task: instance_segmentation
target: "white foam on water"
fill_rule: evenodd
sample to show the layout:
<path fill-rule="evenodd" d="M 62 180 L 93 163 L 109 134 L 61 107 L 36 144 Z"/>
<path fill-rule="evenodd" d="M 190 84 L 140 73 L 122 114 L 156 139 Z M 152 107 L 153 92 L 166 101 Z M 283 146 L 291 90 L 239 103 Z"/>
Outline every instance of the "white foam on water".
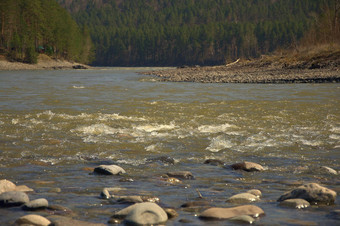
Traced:
<path fill-rule="evenodd" d="M 19 119 L 12 119 L 11 121 L 13 125 L 15 125 L 19 123 Z"/>
<path fill-rule="evenodd" d="M 331 126 L 333 127 L 330 129 L 330 132 L 339 133 L 340 135 L 340 127 L 335 126 Z"/>
<path fill-rule="evenodd" d="M 163 148 L 163 145 L 160 143 L 155 143 L 157 144 L 152 144 L 146 147 L 145 148 L 146 151 L 151 152 L 157 152 Z"/>
<path fill-rule="evenodd" d="M 82 86 L 74 86 L 76 85 L 72 86 L 72 88 L 77 89 L 84 89 L 86 87 Z"/>
<path fill-rule="evenodd" d="M 206 149 L 207 150 L 213 152 L 217 152 L 224 149 L 233 147 L 233 144 L 228 140 L 226 140 L 225 136 L 221 136 L 223 135 L 212 138 L 210 144 Z"/>
<path fill-rule="evenodd" d="M 146 163 L 146 159 L 137 159 L 139 160 L 133 159 L 123 159 L 115 161 L 119 164 L 125 164 L 129 165 L 136 166 L 142 165 Z"/>
<path fill-rule="evenodd" d="M 144 118 L 137 117 L 123 116 L 116 113 L 112 113 L 114 114 L 99 114 L 98 119 L 98 120 L 102 121 L 117 120 L 121 120 L 138 121 L 146 121 L 146 119 Z"/>
<path fill-rule="evenodd" d="M 37 120 L 33 118 L 34 119 L 30 119 L 30 122 L 35 125 L 40 124 L 44 123 L 42 122 L 44 121 Z"/>
<path fill-rule="evenodd" d="M 234 125 L 230 125 L 232 124 L 224 123 L 226 124 L 216 125 L 204 125 L 200 126 L 197 128 L 199 132 L 204 133 L 216 133 L 225 132 L 230 128 L 238 128 Z"/>
<path fill-rule="evenodd" d="M 0 121 L 0 125 L 3 125 L 5 123 L 2 121 Z"/>
<path fill-rule="evenodd" d="M 80 132 L 84 134 L 97 135 L 104 135 L 115 134 L 119 132 L 120 131 L 116 129 L 111 127 L 104 124 L 92 124 L 94 125 L 86 126 L 82 126 L 75 129 L 72 129 L 71 132 Z"/>
<path fill-rule="evenodd" d="M 310 146 L 319 146 L 323 144 L 323 142 L 319 141 L 313 141 L 302 139 L 300 140 L 302 144 Z"/>
<path fill-rule="evenodd" d="M 142 125 L 134 127 L 134 129 L 141 131 L 147 132 L 150 133 L 156 131 L 172 130 L 172 129 L 176 128 L 176 125 L 172 123 L 168 125 L 163 124 L 159 124 L 156 123 L 152 124 Z"/>
<path fill-rule="evenodd" d="M 329 136 L 330 139 L 334 139 L 335 140 L 340 141 L 340 135 L 333 134 Z"/>

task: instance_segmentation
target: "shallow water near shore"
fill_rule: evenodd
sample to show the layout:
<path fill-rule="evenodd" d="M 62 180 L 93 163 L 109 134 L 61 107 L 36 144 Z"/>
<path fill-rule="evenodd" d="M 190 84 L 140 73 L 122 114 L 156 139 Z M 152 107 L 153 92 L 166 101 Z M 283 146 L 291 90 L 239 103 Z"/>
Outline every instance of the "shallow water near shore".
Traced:
<path fill-rule="evenodd" d="M 328 216 L 332 210 L 339 209 L 340 200 L 338 195 L 335 205 L 296 210 L 280 207 L 276 201 L 283 193 L 304 183 L 311 182 L 319 183 L 340 193 L 340 176 L 325 174 L 320 170 L 320 166 L 327 166 L 339 171 L 340 149 L 340 83 L 317 84 L 213 84 L 157 82 L 154 78 L 136 73 L 151 68 L 99 68 L 88 70 L 27 71 L 0 71 L 0 178 L 10 180 L 19 185 L 24 184 L 34 189 L 35 193 L 29 194 L 30 198 L 47 198 L 50 204 L 64 205 L 76 213 L 75 218 L 92 222 L 107 223 L 114 211 L 126 206 L 98 198 L 103 187 L 121 187 L 137 194 L 155 195 L 159 197 L 163 206 L 175 207 L 180 216 L 168 221 L 166 225 L 179 225 L 181 219 L 187 219 L 194 225 L 208 225 L 212 223 L 198 219 L 199 210 L 188 211 L 180 208 L 181 204 L 198 199 L 198 191 L 215 206 L 230 207 L 236 205 L 224 202 L 229 196 L 252 189 L 260 189 L 263 194 L 261 201 L 254 203 L 265 211 L 266 215 L 256 221 L 256 225 L 295 225 L 302 222 L 308 225 L 334 225 L 340 221 Z M 246 172 L 234 171 L 222 167 L 202 164 L 209 157 L 223 160 L 227 165 L 242 161 L 257 162 L 267 169 L 263 172 Z M 183 180 L 183 184 L 171 185 L 161 181 L 160 175 L 177 170 L 187 170 L 193 173 L 195 180 Z M 128 174 L 122 176 L 98 176 L 90 174 L 91 169 L 101 164 L 116 164 L 124 168 Z M 1 220 L 5 225 L 30 212 L 21 211 L 17 208 L 0 209 Z M 169 156 L 175 160 L 175 164 L 149 160 L 161 156 Z M 134 182 L 122 182 L 121 178 L 132 178 Z M 212 222 L 223 225 L 230 222 Z"/>

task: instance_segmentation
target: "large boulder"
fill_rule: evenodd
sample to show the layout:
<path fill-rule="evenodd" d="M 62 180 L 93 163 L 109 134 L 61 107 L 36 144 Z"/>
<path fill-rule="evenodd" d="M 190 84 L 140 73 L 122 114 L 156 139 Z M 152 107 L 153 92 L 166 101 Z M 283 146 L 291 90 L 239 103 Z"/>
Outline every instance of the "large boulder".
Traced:
<path fill-rule="evenodd" d="M 153 203 L 138 203 L 140 204 L 135 204 L 131 211 L 128 214 L 124 220 L 128 223 L 139 225 L 154 225 L 166 222 L 168 219 L 167 213 L 160 207 L 157 204 Z"/>
<path fill-rule="evenodd" d="M 94 169 L 94 173 L 96 174 L 107 175 L 118 175 L 126 173 L 124 169 L 119 166 L 115 165 L 100 165 Z"/>
<path fill-rule="evenodd" d="M 248 172 L 259 171 L 263 171 L 264 169 L 261 165 L 256 163 L 244 161 L 245 162 L 236 163 L 230 166 L 235 170 L 243 170 Z"/>
<path fill-rule="evenodd" d="M 43 226 L 47 226 L 51 224 L 51 222 L 47 219 L 46 218 L 39 215 L 36 215 L 32 214 L 30 215 L 26 215 L 21 217 L 15 221 L 14 225 L 22 225 Z"/>
<path fill-rule="evenodd" d="M 157 204 L 148 202 L 143 202 L 145 203 L 138 203 L 127 207 L 115 213 L 112 217 L 111 222 L 113 222 L 118 219 L 123 219 L 125 218 L 126 223 L 129 224 L 146 225 L 158 224 L 166 222 L 168 219 L 167 213 L 159 206 Z"/>
<path fill-rule="evenodd" d="M 264 212 L 261 208 L 254 205 L 244 205 L 242 206 L 235 207 L 229 208 L 223 208 L 213 207 L 206 210 L 202 212 L 199 216 L 202 219 L 228 219 L 233 218 L 238 216 L 247 215 L 253 217 L 257 217 L 264 214 Z"/>
<path fill-rule="evenodd" d="M 4 192 L 13 191 L 16 189 L 16 185 L 10 181 L 5 179 L 1 180 L 0 181 L 0 194 Z"/>
<path fill-rule="evenodd" d="M 288 199 L 294 199 L 298 198 L 303 199 L 307 201 L 312 204 L 332 204 L 335 202 L 336 196 L 336 192 L 332 190 L 322 186 L 316 183 L 310 183 L 298 187 L 286 193 L 280 197 L 277 201 L 281 202 Z"/>
<path fill-rule="evenodd" d="M 10 192 L 5 192 L 1 194 L 0 195 L 0 206 L 3 207 L 21 206 L 22 205 L 29 202 L 29 198 L 26 193 L 17 191 L 8 191 Z"/>
<path fill-rule="evenodd" d="M 44 209 L 48 207 L 48 202 L 45 198 L 41 198 L 39 199 L 33 200 L 23 205 L 22 209 L 27 210 L 35 210 Z"/>

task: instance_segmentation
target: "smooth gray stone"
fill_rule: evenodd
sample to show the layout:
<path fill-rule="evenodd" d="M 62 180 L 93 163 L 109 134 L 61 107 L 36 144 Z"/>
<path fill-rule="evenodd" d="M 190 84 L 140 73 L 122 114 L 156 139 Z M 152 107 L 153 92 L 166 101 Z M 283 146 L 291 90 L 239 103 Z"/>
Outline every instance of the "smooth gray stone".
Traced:
<path fill-rule="evenodd" d="M 26 193 L 18 191 L 8 191 L 10 192 L 5 192 L 1 194 L 0 195 L 0 206 L 5 207 L 20 206 L 24 204 L 29 202 L 29 198 Z"/>

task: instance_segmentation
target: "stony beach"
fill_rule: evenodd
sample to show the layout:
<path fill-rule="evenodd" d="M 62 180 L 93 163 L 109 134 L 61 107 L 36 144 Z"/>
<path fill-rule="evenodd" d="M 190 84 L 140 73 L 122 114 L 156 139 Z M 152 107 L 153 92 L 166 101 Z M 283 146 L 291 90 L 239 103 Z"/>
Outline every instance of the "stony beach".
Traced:
<path fill-rule="evenodd" d="M 204 67 L 196 66 L 192 67 L 186 66 L 168 70 L 156 70 L 143 74 L 154 75 L 161 81 L 182 82 L 218 83 L 315 83 L 336 82 L 340 82 L 340 51 L 333 51 L 335 52 L 317 53 L 306 53 L 307 56 L 290 56 L 289 58 L 286 56 L 262 56 L 261 58 L 253 60 L 238 60 L 225 65 L 217 66 L 208 66 Z"/>
<path fill-rule="evenodd" d="M 101 193 L 97 194 L 98 198 L 109 201 L 110 205 L 116 205 L 122 207 L 110 215 L 107 220 L 107 224 L 157 225 L 164 224 L 177 218 L 184 217 L 179 215 L 178 211 L 185 211 L 197 213 L 198 218 L 202 221 L 227 221 L 230 223 L 243 223 L 250 224 L 254 223 L 266 215 L 265 211 L 256 205 L 257 202 L 268 202 L 268 205 L 285 207 L 285 211 L 297 211 L 300 209 L 333 205 L 336 199 L 337 193 L 330 189 L 317 183 L 306 183 L 289 190 L 277 198 L 276 202 L 265 198 L 266 194 L 255 188 L 243 191 L 230 197 L 226 197 L 225 202 L 233 204 L 233 207 L 221 207 L 214 205 L 213 201 L 203 196 L 197 189 L 197 199 L 188 201 L 183 200 L 183 203 L 178 203 L 177 207 L 170 207 L 161 201 L 165 197 L 145 196 L 142 191 L 131 191 L 120 186 L 103 188 Z M 79 217 L 69 208 L 51 203 L 47 201 L 48 197 L 42 197 L 34 200 L 30 200 L 30 194 L 35 193 L 34 188 L 30 188 L 24 185 L 18 185 L 3 178 L 0 182 L 0 208 L 17 208 L 18 218 L 11 225 L 39 225 L 43 226 L 52 225 L 89 225 L 93 226 L 106 225 L 102 223 L 88 222 L 82 220 L 78 220 Z M 230 165 L 226 165 L 223 161 L 216 159 L 208 159 L 201 164 L 208 164 L 214 167 L 222 167 L 226 170 L 239 170 L 248 173 L 260 173 L 269 170 L 257 163 L 251 162 L 241 162 Z M 96 167 L 87 169 L 92 171 L 89 176 L 120 177 L 121 184 L 127 181 L 126 173 L 130 182 L 134 180 L 133 175 L 129 175 L 123 168 L 117 165 L 100 165 Z M 185 184 L 190 184 L 190 181 L 195 180 L 195 176 L 189 171 L 173 171 L 162 175 L 158 175 L 158 180 L 173 186 Z M 319 170 L 330 175 L 337 176 L 338 172 L 328 167 L 324 166 Z M 329 213 L 329 217 L 339 219 L 339 209 Z M 172 163 L 171 157 L 165 156 L 159 160 Z M 182 223 L 191 223 L 184 218 L 177 220 Z M 309 224 L 309 221 L 299 223 Z"/>

